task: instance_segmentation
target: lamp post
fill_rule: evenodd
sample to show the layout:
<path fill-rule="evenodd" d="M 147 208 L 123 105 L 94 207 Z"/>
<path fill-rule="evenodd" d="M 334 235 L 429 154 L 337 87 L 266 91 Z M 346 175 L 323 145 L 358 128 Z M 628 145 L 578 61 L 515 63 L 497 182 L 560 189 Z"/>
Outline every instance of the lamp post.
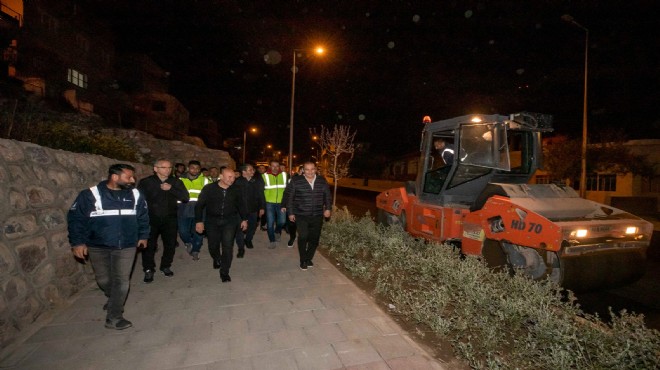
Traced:
<path fill-rule="evenodd" d="M 247 132 L 249 131 L 255 133 L 253 132 L 257 132 L 257 129 L 255 128 L 251 128 L 248 130 L 249 129 L 244 130 L 243 143 L 242 163 L 245 164 L 246 162 L 246 144 Z"/>
<path fill-rule="evenodd" d="M 297 52 L 304 50 L 305 49 L 294 49 L 293 52 L 292 77 L 292 90 L 291 95 L 290 118 L 289 148 L 288 159 L 288 164 L 289 168 L 293 168 L 293 148 L 294 126 L 294 114 L 295 94 L 296 72 L 297 74 L 296 65 L 296 60 Z M 317 47 L 314 52 L 319 55 L 323 54 L 326 51 L 321 47 Z"/>
<path fill-rule="evenodd" d="M 588 83 L 587 85 L 588 77 L 588 50 L 589 30 L 578 22 L 569 14 L 565 14 L 560 18 L 564 21 L 572 24 L 585 31 L 585 41 L 584 64 L 584 81 L 583 104 L 583 118 L 582 137 L 581 160 L 580 190 L 579 192 L 581 198 L 586 198 L 586 190 L 587 186 L 586 182 L 587 144 L 587 99 Z"/>

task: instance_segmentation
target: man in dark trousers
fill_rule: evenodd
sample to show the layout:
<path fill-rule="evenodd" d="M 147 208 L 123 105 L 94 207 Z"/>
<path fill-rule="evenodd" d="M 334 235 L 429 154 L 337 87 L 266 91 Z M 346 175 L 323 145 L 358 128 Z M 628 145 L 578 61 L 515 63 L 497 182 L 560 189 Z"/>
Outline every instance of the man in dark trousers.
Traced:
<path fill-rule="evenodd" d="M 172 277 L 173 273 L 170 268 L 173 261 L 177 236 L 177 201 L 185 203 L 189 201 L 189 194 L 182 181 L 176 177 L 172 176 L 172 165 L 170 161 L 163 159 L 159 159 L 154 164 L 154 175 L 142 179 L 139 183 L 138 188 L 146 198 L 148 206 L 151 231 L 146 249 L 142 251 L 142 263 L 144 274 L 144 283 L 152 283 L 156 266 L 154 258 L 157 248 L 158 236 L 162 237 L 163 245 L 163 252 L 160 264 L 160 271 L 167 277 Z"/>
<path fill-rule="evenodd" d="M 323 219 L 331 217 L 332 195 L 326 179 L 322 176 L 318 175 L 315 163 L 306 161 L 303 166 L 303 176 L 294 176 L 286 189 L 286 198 L 287 202 L 281 212 L 289 211 L 288 216 L 289 221 L 296 223 L 298 235 L 298 247 L 300 259 L 300 267 L 303 271 L 314 265 L 312 261 L 319 242 Z"/>
<path fill-rule="evenodd" d="M 246 230 L 248 225 L 246 204 L 238 187 L 234 186 L 235 176 L 234 170 L 227 168 L 223 168 L 218 182 L 204 186 L 199 196 L 195 209 L 196 232 L 201 234 L 205 231 L 208 238 L 208 248 L 214 262 L 214 269 L 219 263 L 220 271 L 220 276 L 223 283 L 231 281 L 229 273 L 233 257 L 233 246 L 237 230 Z M 204 211 L 206 211 L 206 218 L 204 222 Z M 220 253 L 220 245 L 223 245 Z"/>
<path fill-rule="evenodd" d="M 240 167 L 241 177 L 237 178 L 234 185 L 240 189 L 244 201 L 245 201 L 248 214 L 248 225 L 245 233 L 239 230 L 236 235 L 236 242 L 238 249 L 237 258 L 243 258 L 246 247 L 252 250 L 253 246 L 252 240 L 257 227 L 258 218 L 262 216 L 265 212 L 265 200 L 264 195 L 263 182 L 255 176 L 255 170 L 253 166 L 249 164 L 244 164 Z"/>
<path fill-rule="evenodd" d="M 91 262 L 97 283 L 108 299 L 103 308 L 107 310 L 105 328 L 121 330 L 131 327 L 132 323 L 123 317 L 124 307 L 130 284 L 130 276 L 136 253 L 136 247 L 142 248 L 146 247 L 149 230 L 149 217 L 146 201 L 137 189 L 133 188 L 135 181 L 134 175 L 135 168 L 127 164 L 116 164 L 109 167 L 108 179 L 88 189 L 81 191 L 68 212 L 67 216 L 69 239 L 73 255 L 82 262 L 88 256 Z"/>

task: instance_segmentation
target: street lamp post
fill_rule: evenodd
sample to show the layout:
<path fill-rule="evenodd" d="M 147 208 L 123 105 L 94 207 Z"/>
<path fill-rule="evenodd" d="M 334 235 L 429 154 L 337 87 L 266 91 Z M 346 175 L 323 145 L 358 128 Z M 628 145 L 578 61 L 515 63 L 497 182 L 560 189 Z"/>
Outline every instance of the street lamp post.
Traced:
<path fill-rule="evenodd" d="M 588 77 L 588 50 L 589 30 L 578 22 L 569 14 L 566 14 L 561 17 L 562 20 L 572 24 L 585 31 L 585 41 L 584 64 L 584 81 L 583 104 L 583 118 L 582 137 L 581 160 L 580 190 L 579 193 L 582 198 L 586 198 L 586 190 L 587 186 L 586 182 L 587 152 L 587 99 L 588 83 L 587 85 Z"/>
<path fill-rule="evenodd" d="M 292 77 L 292 90 L 291 95 L 290 118 L 289 148 L 288 159 L 288 166 L 291 170 L 293 167 L 293 148 L 294 126 L 294 114 L 295 94 L 296 72 L 297 74 L 296 65 L 296 53 L 304 49 L 294 49 L 293 52 Z M 319 55 L 324 53 L 324 49 L 322 47 L 317 47 L 314 52 Z"/>
<path fill-rule="evenodd" d="M 245 164 L 246 162 L 246 143 L 247 133 L 248 129 L 244 130 L 243 143 L 242 163 Z M 248 130 L 251 132 L 256 132 L 257 130 L 256 128 L 252 128 Z"/>

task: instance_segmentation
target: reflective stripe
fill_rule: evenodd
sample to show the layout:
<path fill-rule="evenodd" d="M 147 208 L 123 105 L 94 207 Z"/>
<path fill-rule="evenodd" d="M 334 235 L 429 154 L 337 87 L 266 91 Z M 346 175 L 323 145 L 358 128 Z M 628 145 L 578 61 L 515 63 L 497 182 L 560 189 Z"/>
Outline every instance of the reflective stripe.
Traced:
<path fill-rule="evenodd" d="M 90 217 L 112 216 L 123 215 L 137 215 L 137 204 L 140 197 L 140 193 L 138 189 L 133 188 L 132 191 L 134 198 L 134 202 L 133 209 L 107 210 L 103 210 L 101 196 L 97 186 L 90 187 L 90 189 L 95 199 L 95 205 L 96 211 L 91 211 Z"/>
<path fill-rule="evenodd" d="M 132 209 L 122 209 L 120 210 L 108 210 L 94 211 L 90 213 L 90 217 L 101 217 L 108 216 L 129 215 L 137 215 L 137 211 Z"/>
<path fill-rule="evenodd" d="M 201 193 L 201 190 L 191 189 L 190 188 L 189 193 L 199 193 L 197 194 Z"/>
<path fill-rule="evenodd" d="M 268 174 L 264 174 L 265 184 L 264 189 L 270 189 L 285 188 L 286 186 L 287 180 L 287 176 L 285 172 L 279 172 L 282 174 L 283 180 L 283 184 L 270 185 L 270 175 L 277 177 L 277 175 Z"/>

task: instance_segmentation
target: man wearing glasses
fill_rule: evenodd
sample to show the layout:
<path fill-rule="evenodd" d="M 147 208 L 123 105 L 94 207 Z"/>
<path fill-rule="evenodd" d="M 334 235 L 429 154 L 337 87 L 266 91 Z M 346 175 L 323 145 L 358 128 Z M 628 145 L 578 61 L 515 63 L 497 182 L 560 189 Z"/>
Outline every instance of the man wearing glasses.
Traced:
<path fill-rule="evenodd" d="M 151 230 L 146 249 L 142 251 L 142 261 L 145 284 L 153 281 L 156 266 L 154 258 L 159 235 L 163 242 L 163 253 L 160 265 L 160 271 L 167 277 L 172 277 L 173 273 L 170 268 L 174 258 L 177 233 L 177 201 L 188 202 L 189 194 L 182 181 L 172 175 L 172 163 L 164 159 L 159 159 L 154 164 L 154 175 L 145 178 L 140 181 L 138 187 L 146 199 L 148 207 L 150 226 Z"/>

